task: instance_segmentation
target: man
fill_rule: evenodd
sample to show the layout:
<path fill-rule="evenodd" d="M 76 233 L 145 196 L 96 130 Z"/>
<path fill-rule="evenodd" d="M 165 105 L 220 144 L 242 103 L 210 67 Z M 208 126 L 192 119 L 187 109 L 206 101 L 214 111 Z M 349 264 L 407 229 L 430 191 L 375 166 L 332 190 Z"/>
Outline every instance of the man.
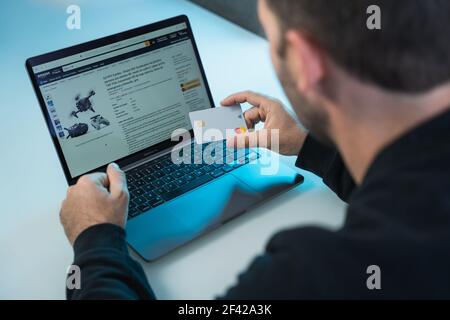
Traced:
<path fill-rule="evenodd" d="M 355 0 L 336 1 L 322 0 L 259 0 L 259 16 L 268 37 L 274 66 L 299 119 L 310 133 L 298 127 L 279 102 L 251 92 L 235 94 L 223 101 L 224 105 L 248 102 L 254 107 L 244 114 L 249 127 L 264 121 L 264 130 L 280 129 L 280 153 L 298 156 L 297 166 L 315 173 L 349 205 L 345 223 L 341 230 L 334 232 L 318 228 L 299 228 L 279 233 L 270 241 L 264 254 L 256 259 L 238 281 L 223 297 L 229 299 L 296 298 L 450 298 L 450 148 L 450 42 L 447 38 L 450 30 L 450 2 L 446 0 L 381 0 L 377 1 Z M 83 273 L 81 290 L 68 291 L 68 298 L 155 298 L 141 267 L 128 256 L 124 234 L 128 197 L 124 175 L 115 165 L 110 165 L 106 173 L 83 177 L 70 189 L 61 210 L 61 219 L 70 242 L 74 244 L 75 262 Z M 381 8 L 382 30 L 369 30 L 366 25 L 368 7 L 375 3 Z M 229 145 L 234 147 L 237 141 L 230 140 Z M 259 131 L 248 134 L 259 136 Z"/>

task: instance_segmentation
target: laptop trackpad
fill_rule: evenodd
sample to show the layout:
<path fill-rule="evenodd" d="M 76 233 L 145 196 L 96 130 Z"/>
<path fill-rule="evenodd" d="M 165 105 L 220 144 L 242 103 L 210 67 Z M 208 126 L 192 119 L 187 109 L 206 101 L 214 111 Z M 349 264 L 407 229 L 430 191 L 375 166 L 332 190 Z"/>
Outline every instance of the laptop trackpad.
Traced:
<path fill-rule="evenodd" d="M 132 248 L 147 260 L 152 260 L 214 228 L 244 212 L 250 206 L 261 201 L 262 197 L 247 185 L 231 175 L 226 175 L 206 185 L 185 194 L 171 201 L 129 221 L 127 227 L 127 239 Z"/>

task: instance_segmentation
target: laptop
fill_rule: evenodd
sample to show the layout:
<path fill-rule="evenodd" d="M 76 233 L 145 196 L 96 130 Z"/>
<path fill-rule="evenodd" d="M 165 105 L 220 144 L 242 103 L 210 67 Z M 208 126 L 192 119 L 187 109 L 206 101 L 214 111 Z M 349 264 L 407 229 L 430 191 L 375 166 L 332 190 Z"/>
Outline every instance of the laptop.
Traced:
<path fill-rule="evenodd" d="M 179 128 L 192 135 L 193 131 L 189 119 L 189 112 L 213 108 L 214 104 L 188 18 L 183 15 L 103 38 L 27 59 L 26 66 L 69 186 L 75 183 L 81 175 L 104 170 L 109 163 L 116 162 L 126 173 L 130 196 L 130 203 L 126 230 L 128 245 L 146 261 L 154 260 L 237 217 L 260 203 L 303 182 L 303 177 L 280 162 L 275 175 L 262 175 L 264 154 L 261 150 L 249 149 L 239 151 L 226 149 L 221 141 L 200 145 L 191 140 L 180 142 L 180 137 L 172 134 Z M 214 144 L 209 156 L 222 161 L 205 161 L 204 152 Z M 174 150 L 180 151 L 177 157 L 183 161 L 174 161 Z"/>

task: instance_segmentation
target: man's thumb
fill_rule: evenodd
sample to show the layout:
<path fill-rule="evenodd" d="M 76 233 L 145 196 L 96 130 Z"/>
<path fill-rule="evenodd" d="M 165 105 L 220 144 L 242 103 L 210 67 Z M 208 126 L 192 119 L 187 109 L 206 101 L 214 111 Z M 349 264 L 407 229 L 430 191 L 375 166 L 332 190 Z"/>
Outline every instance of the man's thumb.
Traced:
<path fill-rule="evenodd" d="M 127 190 L 127 183 L 125 174 L 119 167 L 116 163 L 112 163 L 108 165 L 107 170 L 108 179 L 110 184 L 109 185 L 109 190 L 111 194 L 111 195 L 116 196 L 120 195 L 123 192 Z"/>

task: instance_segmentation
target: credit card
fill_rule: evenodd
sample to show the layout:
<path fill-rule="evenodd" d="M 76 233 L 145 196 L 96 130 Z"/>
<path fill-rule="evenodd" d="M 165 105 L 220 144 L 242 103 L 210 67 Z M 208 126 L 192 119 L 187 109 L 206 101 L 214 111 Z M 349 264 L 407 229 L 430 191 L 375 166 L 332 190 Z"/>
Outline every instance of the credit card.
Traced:
<path fill-rule="evenodd" d="M 238 104 L 232 106 L 212 108 L 205 110 L 197 111 L 189 113 L 189 115 L 194 133 L 195 139 L 198 144 L 203 144 L 226 139 L 228 133 L 228 136 L 244 133 L 248 131 L 242 111 L 241 106 Z"/>

